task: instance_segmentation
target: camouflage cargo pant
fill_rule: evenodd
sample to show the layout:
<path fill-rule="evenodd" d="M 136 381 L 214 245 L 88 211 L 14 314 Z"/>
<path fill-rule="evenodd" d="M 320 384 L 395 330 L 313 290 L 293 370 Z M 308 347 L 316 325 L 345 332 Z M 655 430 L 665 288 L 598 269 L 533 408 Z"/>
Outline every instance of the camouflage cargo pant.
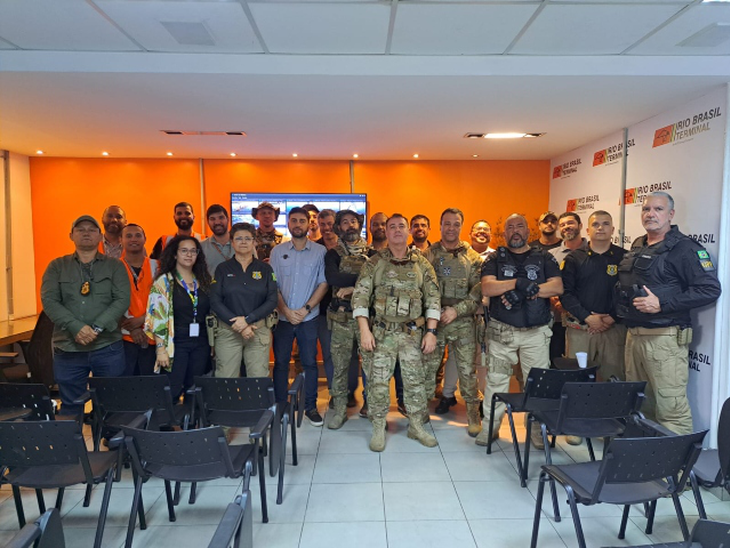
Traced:
<path fill-rule="evenodd" d="M 367 398 L 370 417 L 374 419 L 385 418 L 390 405 L 390 380 L 393 375 L 396 360 L 400 360 L 404 389 L 404 403 L 410 415 L 418 417 L 426 413 L 426 394 L 424 384 L 424 368 L 421 349 L 422 329 L 407 333 L 400 330 L 387 330 L 374 326 L 373 331 L 376 346 L 373 352 L 362 352 L 362 364 L 367 376 Z"/>
<path fill-rule="evenodd" d="M 476 341 L 475 337 L 474 320 L 471 316 L 457 319 L 448 325 L 439 327 L 437 338 L 437 349 L 431 354 L 423 357 L 426 375 L 425 382 L 426 399 L 432 398 L 435 392 L 436 384 L 436 373 L 444 357 L 447 344 L 449 349 L 449 354 L 455 356 L 461 394 L 466 403 L 476 403 L 480 401 L 477 385 L 475 360 Z"/>
<path fill-rule="evenodd" d="M 353 348 L 359 346 L 359 330 L 355 319 L 351 318 L 345 322 L 335 321 L 331 321 L 331 354 L 333 365 L 333 375 L 330 393 L 333 398 L 346 398 L 348 395 L 348 377 Z"/>

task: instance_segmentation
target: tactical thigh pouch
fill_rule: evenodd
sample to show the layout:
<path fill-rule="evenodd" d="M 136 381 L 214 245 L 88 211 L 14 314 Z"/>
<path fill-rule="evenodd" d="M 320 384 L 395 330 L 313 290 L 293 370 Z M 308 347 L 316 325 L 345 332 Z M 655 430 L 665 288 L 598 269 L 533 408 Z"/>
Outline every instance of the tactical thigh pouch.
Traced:
<path fill-rule="evenodd" d="M 514 341 L 514 332 L 506 325 L 492 321 L 488 324 L 486 332 L 488 340 L 498 342 L 505 345 L 511 345 Z"/>

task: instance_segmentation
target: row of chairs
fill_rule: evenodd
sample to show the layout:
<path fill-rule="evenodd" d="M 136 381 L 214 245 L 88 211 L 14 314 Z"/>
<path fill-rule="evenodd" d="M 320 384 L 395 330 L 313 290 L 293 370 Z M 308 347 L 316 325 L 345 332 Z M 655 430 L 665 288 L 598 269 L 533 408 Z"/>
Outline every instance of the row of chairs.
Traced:
<path fill-rule="evenodd" d="M 269 475 L 278 477 L 277 505 L 282 503 L 287 434 L 291 430 L 293 464 L 297 465 L 296 424 L 301 424 L 303 378 L 299 376 L 291 386 L 289 402 L 285 405 L 275 405 L 271 379 L 227 379 L 195 378 L 196 384 L 189 394 L 190 405 L 173 405 L 167 378 L 162 376 L 106 379 L 90 378 L 88 395 L 78 402 L 93 401 L 92 426 L 94 451 L 86 451 L 79 421 L 54 421 L 48 393 L 22 399 L 20 393 L 22 389 L 42 391 L 44 386 L 0 383 L 0 402 L 33 409 L 26 421 L 0 423 L 0 463 L 3 467 L 2 481 L 12 485 L 20 527 L 26 525 L 19 488 L 23 486 L 36 489 L 40 512 L 45 512 L 42 489 L 59 488 L 55 507 L 60 509 L 65 487 L 80 483 L 88 485 L 84 505 L 89 506 L 92 485 L 105 482 L 105 489 L 94 546 L 100 546 L 114 477 L 119 477 L 123 460 L 128 457 L 131 461 L 135 487 L 134 506 L 130 515 L 127 546 L 131 544 L 137 516 L 142 529 L 146 527 L 141 485 L 154 475 L 165 480 L 170 522 L 175 520 L 174 506 L 179 502 L 180 482 L 192 481 L 189 502 L 194 504 L 196 483 L 217 477 L 243 477 L 244 487 L 248 489 L 251 474 L 259 474 L 263 522 L 268 521 L 264 473 L 264 450 L 269 456 Z M 249 444 L 229 446 L 221 426 L 250 427 Z M 121 429 L 108 445 L 117 451 L 99 451 L 104 432 Z M 3 393 L 12 394 L 13 398 L 3 399 Z M 171 482 L 176 482 L 173 496 Z"/>
<path fill-rule="evenodd" d="M 520 482 L 525 487 L 528 473 L 532 424 L 539 424 L 545 449 L 545 464 L 541 469 L 531 547 L 536 546 L 545 484 L 550 483 L 555 521 L 561 521 L 555 486 L 558 482 L 566 490 L 579 547 L 585 547 L 585 539 L 577 508 L 578 504 L 591 505 L 601 502 L 619 504 L 624 507 L 618 538 L 623 538 L 631 504 L 644 504 L 647 521 L 646 532 L 651 534 L 657 499 L 671 497 L 685 540 L 690 537 L 679 498 L 687 481 L 691 484 L 701 519 L 707 519 L 699 486 L 710 487 L 724 486 L 730 492 L 730 400 L 726 401 L 721 412 L 718 437 L 718 450 L 701 450 L 706 431 L 680 436 L 643 417 L 639 411 L 644 398 L 645 383 L 619 382 L 595 383 L 595 368 L 566 370 L 532 369 L 526 381 L 524 393 L 495 393 L 491 403 L 489 432 L 492 433 L 496 403 L 505 403 Z M 586 438 L 590 462 L 567 465 L 552 465 L 551 450 L 557 435 L 573 435 Z M 513 413 L 527 413 L 527 428 L 523 458 L 520 454 Z M 602 461 L 596 461 L 591 438 L 604 438 L 604 452 Z M 491 438 L 486 453 L 491 453 Z"/>

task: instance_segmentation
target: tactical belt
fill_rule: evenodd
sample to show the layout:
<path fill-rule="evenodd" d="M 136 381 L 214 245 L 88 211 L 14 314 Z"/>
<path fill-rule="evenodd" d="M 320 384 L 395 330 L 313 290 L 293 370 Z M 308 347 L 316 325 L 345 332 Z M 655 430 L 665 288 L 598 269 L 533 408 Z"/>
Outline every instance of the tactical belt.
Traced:
<path fill-rule="evenodd" d="M 504 322 L 499 321 L 492 318 L 490 321 L 491 324 L 500 324 L 495 327 L 504 326 L 504 328 L 499 328 L 504 331 L 510 330 L 522 332 L 526 331 L 530 331 L 547 325 L 549 324 L 545 324 L 528 327 L 519 327 L 513 326 Z"/>
<path fill-rule="evenodd" d="M 450 298 L 442 297 L 440 300 L 442 306 L 453 306 L 461 302 L 464 299 Z"/>
<path fill-rule="evenodd" d="M 629 328 L 629 332 L 633 335 L 659 336 L 664 335 L 677 335 L 681 329 L 677 326 L 671 326 L 667 327 L 648 328 L 644 327 L 633 327 Z"/>
<path fill-rule="evenodd" d="M 388 331 L 402 331 L 406 333 L 412 333 L 425 325 L 425 317 L 420 317 L 414 320 L 403 322 L 387 322 L 378 320 L 374 321 L 373 326 L 375 327 L 379 327 Z"/>
<path fill-rule="evenodd" d="M 351 311 L 343 310 L 341 306 L 339 310 L 335 310 L 329 309 L 326 314 L 328 320 L 336 321 L 341 323 L 345 323 L 353 319 L 352 313 L 351 309 Z"/>

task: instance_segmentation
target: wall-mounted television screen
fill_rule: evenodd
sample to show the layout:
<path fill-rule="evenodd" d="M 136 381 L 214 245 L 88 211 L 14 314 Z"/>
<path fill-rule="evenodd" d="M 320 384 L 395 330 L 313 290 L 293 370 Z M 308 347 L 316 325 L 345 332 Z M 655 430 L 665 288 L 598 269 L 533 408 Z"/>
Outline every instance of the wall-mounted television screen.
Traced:
<path fill-rule="evenodd" d="M 231 216 L 232 223 L 243 222 L 258 224 L 252 216 L 252 208 L 256 207 L 263 202 L 269 202 L 281 209 L 281 213 L 275 224 L 276 228 L 287 236 L 289 236 L 287 225 L 288 212 L 293 208 L 308 204 L 315 204 L 320 211 L 324 209 L 331 209 L 335 211 L 350 209 L 364 215 L 366 220 L 363 227 L 363 238 L 367 237 L 366 229 L 367 225 L 367 194 L 339 194 L 317 193 L 255 193 L 233 192 L 231 196 Z"/>

